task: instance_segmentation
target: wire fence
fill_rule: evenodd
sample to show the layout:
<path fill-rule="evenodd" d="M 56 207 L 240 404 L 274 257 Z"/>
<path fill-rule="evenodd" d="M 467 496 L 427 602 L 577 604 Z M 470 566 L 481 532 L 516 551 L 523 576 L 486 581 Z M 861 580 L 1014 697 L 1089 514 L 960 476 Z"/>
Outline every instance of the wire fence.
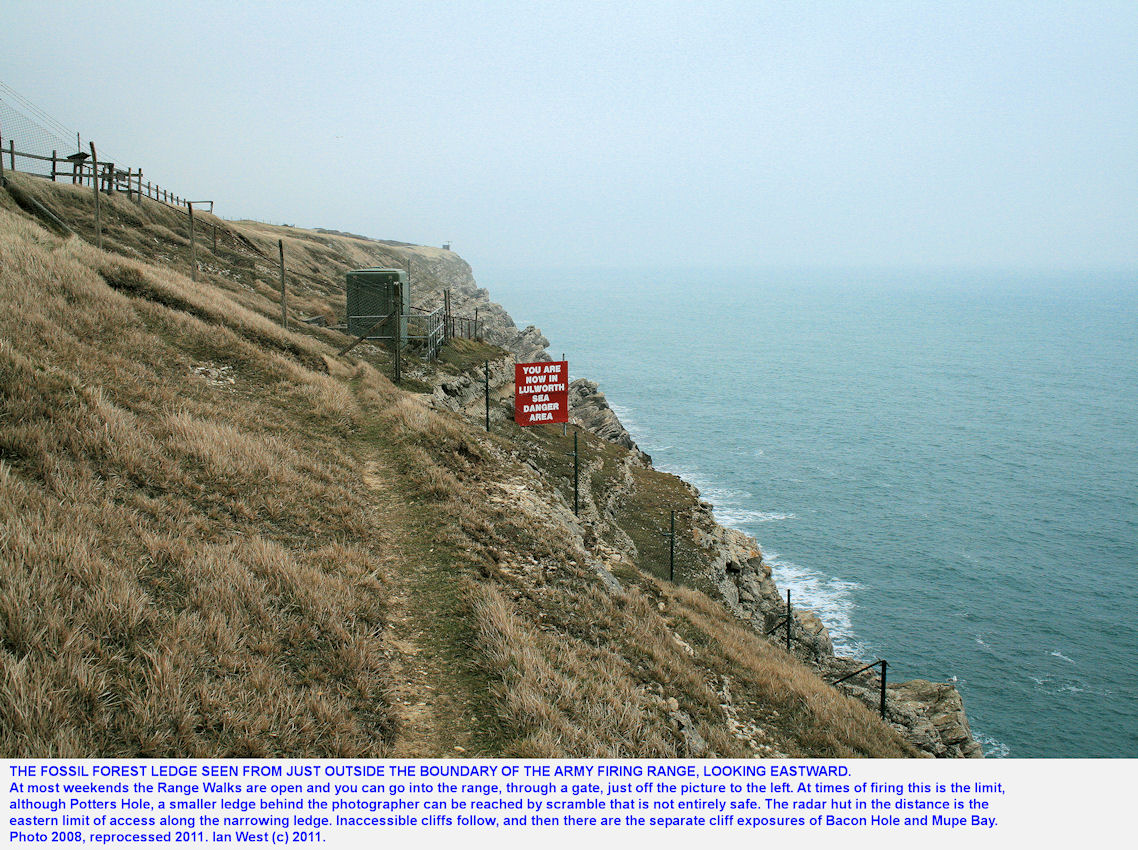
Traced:
<path fill-rule="evenodd" d="M 213 212 L 213 202 L 190 200 L 159 185 L 145 177 L 141 168 L 124 167 L 105 153 L 99 154 L 93 143 L 88 142 L 89 150 L 84 150 L 80 134 L 72 132 L 5 84 L 0 81 L 0 180 L 7 170 L 60 182 L 97 187 L 96 200 L 100 193 L 125 193 L 130 200 L 140 202 L 145 197 L 182 210 L 188 214 L 191 274 L 197 280 L 196 238 L 193 223 L 194 207 L 207 206 Z M 447 289 L 444 304 L 433 310 L 407 307 L 404 317 L 407 327 L 393 339 L 395 349 L 412 340 L 422 342 L 427 359 L 436 359 L 442 346 L 455 337 L 480 338 L 482 329 L 477 310 L 474 317 L 457 315 L 451 312 L 450 293 Z M 284 255 L 282 245 L 280 263 L 282 290 L 282 323 L 287 327 Z M 377 324 L 343 351 L 350 350 L 365 339 L 391 339 L 375 333 Z M 96 201 L 95 242 L 101 245 L 99 206 Z M 216 255 L 219 228 L 211 223 L 213 251 Z M 72 233 L 72 228 L 41 207 L 41 211 Z M 243 239 L 247 247 L 264 256 L 253 244 Z M 235 241 L 234 233 L 226 234 Z M 70 139 L 74 135 L 74 149 Z"/>
<path fill-rule="evenodd" d="M 80 149 L 79 135 L 68 129 L 4 83 L 0 81 L 0 129 L 8 139 L 20 138 L 20 150 L 41 155 L 50 155 L 53 149 L 68 154 Z M 31 169 L 26 172 L 45 174 L 42 170 Z"/>
<path fill-rule="evenodd" d="M 192 201 L 143 177 L 142 168 L 125 167 L 106 151 L 98 152 L 98 168 L 92 166 L 95 152 L 89 139 L 85 150 L 81 135 L 70 130 L 4 83 L 0 81 L 0 166 L 7 170 L 46 178 L 90 185 L 97 180 L 102 190 L 108 192 L 122 191 L 139 198 L 143 195 L 173 206 L 185 207 Z M 212 201 L 194 201 L 202 205 L 207 204 L 212 212 Z"/>

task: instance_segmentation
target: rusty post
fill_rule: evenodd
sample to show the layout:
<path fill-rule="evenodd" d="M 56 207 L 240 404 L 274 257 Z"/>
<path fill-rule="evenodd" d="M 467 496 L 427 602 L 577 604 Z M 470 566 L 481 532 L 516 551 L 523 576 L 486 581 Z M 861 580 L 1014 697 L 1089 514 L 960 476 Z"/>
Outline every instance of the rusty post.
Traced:
<path fill-rule="evenodd" d="M 197 281 L 196 244 L 193 211 L 192 203 L 188 208 L 190 239 L 191 263 L 191 272 L 192 280 Z"/>
<path fill-rule="evenodd" d="M 402 295 L 402 288 L 397 282 L 394 287 L 392 302 L 393 306 L 394 327 L 393 332 L 393 380 L 397 385 L 401 380 L 401 360 L 403 312 Z"/>
<path fill-rule="evenodd" d="M 100 250 L 102 246 L 101 233 L 101 219 L 100 202 L 98 181 L 96 177 L 97 168 L 98 164 L 96 150 L 93 142 L 89 142 L 92 161 L 92 185 L 94 190 L 95 212 L 96 246 Z"/>
<path fill-rule="evenodd" d="M 786 649 L 788 653 L 791 652 L 792 628 L 793 618 L 791 604 L 791 592 L 788 588 L 787 593 L 787 622 L 786 645 Z"/>
<path fill-rule="evenodd" d="M 574 460 L 574 512 L 575 516 L 579 516 L 579 457 L 578 440 L 579 432 L 575 430 L 574 437 L 574 450 L 573 454 Z"/>
<path fill-rule="evenodd" d="M 659 532 L 662 536 L 669 539 L 669 581 L 674 581 L 675 521 L 675 510 L 670 511 L 670 523 L 669 530 Z"/>
<path fill-rule="evenodd" d="M 280 273 L 281 309 L 281 317 L 282 325 L 286 330 L 288 329 L 287 308 L 287 294 L 285 280 L 285 264 L 283 250 L 283 240 L 279 239 L 278 244 L 279 251 Z"/>
<path fill-rule="evenodd" d="M 880 701 L 880 712 L 883 722 L 886 718 L 886 694 L 887 660 L 881 659 L 881 678 Z"/>

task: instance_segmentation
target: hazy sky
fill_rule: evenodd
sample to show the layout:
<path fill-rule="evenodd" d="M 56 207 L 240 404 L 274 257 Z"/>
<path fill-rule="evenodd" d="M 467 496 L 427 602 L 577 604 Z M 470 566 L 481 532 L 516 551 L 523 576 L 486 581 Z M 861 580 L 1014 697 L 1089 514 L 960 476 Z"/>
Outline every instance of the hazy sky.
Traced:
<path fill-rule="evenodd" d="M 449 242 L 476 266 L 654 265 L 1138 267 L 1138 3 L 794 3 L 333 3 L 7 2 L 2 15 L 0 79 L 66 126 L 186 197 L 215 200 L 220 215 L 326 227 L 421 243 Z"/>

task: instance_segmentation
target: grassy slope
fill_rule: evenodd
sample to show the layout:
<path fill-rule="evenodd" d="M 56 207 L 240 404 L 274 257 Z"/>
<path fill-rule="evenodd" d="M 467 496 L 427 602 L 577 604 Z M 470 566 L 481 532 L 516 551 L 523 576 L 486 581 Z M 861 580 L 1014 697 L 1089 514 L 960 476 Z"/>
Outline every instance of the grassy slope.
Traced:
<path fill-rule="evenodd" d="M 629 563 L 620 571 L 624 592 L 609 593 L 590 566 L 590 533 L 573 519 L 565 440 L 553 427 L 484 434 L 476 424 L 428 410 L 423 396 L 390 385 L 380 350 L 348 360 L 332 356 L 342 336 L 306 326 L 287 334 L 274 323 L 275 270 L 263 256 L 283 237 L 290 269 L 290 301 L 308 314 L 335 310 L 344 268 L 392 262 L 402 248 L 365 240 L 203 219 L 229 233 L 202 254 L 203 282 L 187 280 L 182 215 L 150 202 L 138 207 L 117 196 L 104 208 L 107 252 L 41 229 L 0 191 L 0 605 L 0 753 L 7 755 L 684 755 L 676 712 L 685 713 L 717 755 L 912 755 L 912 750 L 862 706 L 834 691 L 695 588 L 671 584 Z M 643 553 L 652 552 L 663 506 L 694 497 L 676 478 L 648 470 L 622 505 L 621 525 Z M 82 235 L 90 231 L 90 191 L 19 180 Z M 583 451 L 599 459 L 589 492 L 599 499 L 620 465 L 624 450 L 583 434 Z M 447 354 L 451 371 L 490 355 L 465 343 Z M 682 542 L 678 573 L 695 573 L 696 548 Z"/>

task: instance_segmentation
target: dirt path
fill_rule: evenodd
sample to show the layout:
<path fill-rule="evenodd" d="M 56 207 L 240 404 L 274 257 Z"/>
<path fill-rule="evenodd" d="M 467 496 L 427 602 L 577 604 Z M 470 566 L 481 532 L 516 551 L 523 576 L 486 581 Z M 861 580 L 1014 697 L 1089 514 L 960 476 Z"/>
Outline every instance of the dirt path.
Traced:
<path fill-rule="evenodd" d="M 478 699 L 458 662 L 470 653 L 460 634 L 464 619 L 455 604 L 460 594 L 450 552 L 436 540 L 437 528 L 430 527 L 429 514 L 407 503 L 399 494 L 398 475 L 378 456 L 366 463 L 362 477 L 394 529 L 400 530 L 397 557 L 398 566 L 387 578 L 389 583 L 387 643 L 392 676 L 389 700 L 400 721 L 391 756 L 399 758 L 420 757 L 461 757 L 473 755 L 471 737 L 478 724 Z"/>

